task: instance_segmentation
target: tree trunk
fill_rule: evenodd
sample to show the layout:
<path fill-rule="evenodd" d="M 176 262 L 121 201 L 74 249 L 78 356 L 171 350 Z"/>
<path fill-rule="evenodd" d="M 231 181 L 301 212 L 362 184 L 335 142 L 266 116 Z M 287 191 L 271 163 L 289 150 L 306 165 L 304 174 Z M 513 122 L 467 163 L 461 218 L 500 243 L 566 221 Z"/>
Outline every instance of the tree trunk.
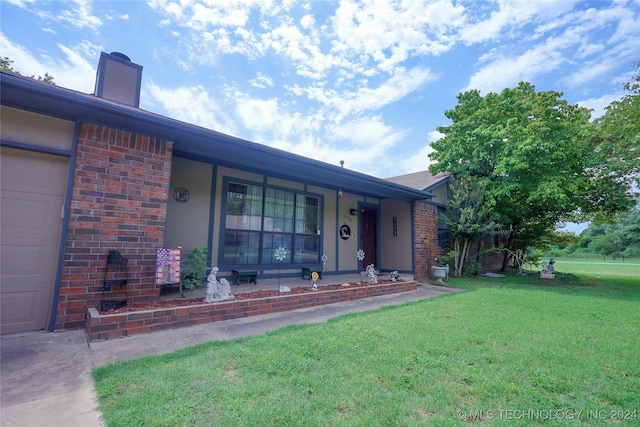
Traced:
<path fill-rule="evenodd" d="M 461 274 L 460 265 L 461 254 L 460 249 L 460 240 L 457 236 L 454 240 L 454 251 L 456 255 L 455 254 L 454 261 L 454 273 L 455 277 L 460 277 Z"/>
<path fill-rule="evenodd" d="M 478 243 L 477 253 L 476 258 L 476 265 L 480 265 L 480 261 L 481 253 L 483 246 L 483 240 L 481 239 Z M 474 275 L 478 275 L 479 273 L 480 272 L 476 269 L 473 273 Z"/>
<path fill-rule="evenodd" d="M 510 255 L 508 251 L 504 251 L 504 255 L 503 262 L 501 270 L 504 273 L 506 270 Z M 506 248 L 511 248 L 512 240 L 513 242 L 514 232 L 514 228 L 512 227 L 510 231 L 508 239 Z"/>

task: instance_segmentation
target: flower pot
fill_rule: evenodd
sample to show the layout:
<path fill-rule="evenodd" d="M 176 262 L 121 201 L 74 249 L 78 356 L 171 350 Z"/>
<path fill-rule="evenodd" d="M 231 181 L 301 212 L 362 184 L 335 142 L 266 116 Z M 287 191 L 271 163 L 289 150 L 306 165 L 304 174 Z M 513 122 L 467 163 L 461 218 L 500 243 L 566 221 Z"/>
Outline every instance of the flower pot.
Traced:
<path fill-rule="evenodd" d="M 434 266 L 430 268 L 432 268 L 434 275 L 438 280 L 436 281 L 439 283 L 443 283 L 442 279 L 446 277 L 446 267 L 438 267 Z"/>

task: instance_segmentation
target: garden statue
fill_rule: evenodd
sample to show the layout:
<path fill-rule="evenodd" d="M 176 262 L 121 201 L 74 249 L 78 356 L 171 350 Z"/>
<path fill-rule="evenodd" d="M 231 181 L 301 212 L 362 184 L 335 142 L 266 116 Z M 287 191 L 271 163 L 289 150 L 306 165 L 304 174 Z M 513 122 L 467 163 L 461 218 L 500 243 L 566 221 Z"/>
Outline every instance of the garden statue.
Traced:
<path fill-rule="evenodd" d="M 319 277 L 319 275 L 318 273 L 314 271 L 311 275 L 312 283 L 312 290 L 316 290 L 318 289 L 317 285 L 317 281 Z"/>
<path fill-rule="evenodd" d="M 399 272 L 396 270 L 395 270 L 390 273 L 391 280 L 392 282 L 396 282 L 399 277 Z"/>
<path fill-rule="evenodd" d="M 366 267 L 366 271 L 368 279 L 368 283 L 373 284 L 377 284 L 377 273 L 375 269 L 374 264 L 370 264 Z"/>
<path fill-rule="evenodd" d="M 207 279 L 207 290 L 206 295 L 205 302 L 214 302 L 214 300 L 219 298 L 218 289 L 218 283 L 216 275 L 219 270 L 217 267 L 213 267 Z"/>
<path fill-rule="evenodd" d="M 555 273 L 554 265 L 555 261 L 553 259 L 549 259 L 551 260 L 547 264 L 547 261 L 543 261 L 541 270 L 540 274 L 540 278 L 547 279 L 554 279 L 555 277 L 554 271 Z"/>
<path fill-rule="evenodd" d="M 220 280 L 220 285 L 219 298 L 222 299 L 231 299 L 235 297 L 231 294 L 231 289 L 230 284 L 227 279 L 224 278 Z"/>

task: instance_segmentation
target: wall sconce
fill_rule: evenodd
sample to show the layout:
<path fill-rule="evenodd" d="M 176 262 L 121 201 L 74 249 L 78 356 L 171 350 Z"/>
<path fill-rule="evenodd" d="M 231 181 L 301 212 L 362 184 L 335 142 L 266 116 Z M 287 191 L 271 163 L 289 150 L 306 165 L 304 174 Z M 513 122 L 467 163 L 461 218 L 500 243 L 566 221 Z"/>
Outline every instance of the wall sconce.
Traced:
<path fill-rule="evenodd" d="M 350 214 L 353 215 L 357 215 L 357 209 L 350 209 Z"/>

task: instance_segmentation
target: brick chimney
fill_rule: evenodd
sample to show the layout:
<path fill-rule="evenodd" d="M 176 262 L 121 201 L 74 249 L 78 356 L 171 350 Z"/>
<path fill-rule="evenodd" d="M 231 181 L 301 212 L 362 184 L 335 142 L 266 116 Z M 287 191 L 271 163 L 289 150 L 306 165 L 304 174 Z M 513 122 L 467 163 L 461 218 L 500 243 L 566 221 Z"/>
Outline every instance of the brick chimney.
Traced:
<path fill-rule="evenodd" d="M 100 97 L 132 106 L 139 107 L 141 82 L 142 66 L 132 63 L 128 56 L 118 52 L 107 53 L 102 52 L 97 70 L 96 81 L 94 95 Z"/>

